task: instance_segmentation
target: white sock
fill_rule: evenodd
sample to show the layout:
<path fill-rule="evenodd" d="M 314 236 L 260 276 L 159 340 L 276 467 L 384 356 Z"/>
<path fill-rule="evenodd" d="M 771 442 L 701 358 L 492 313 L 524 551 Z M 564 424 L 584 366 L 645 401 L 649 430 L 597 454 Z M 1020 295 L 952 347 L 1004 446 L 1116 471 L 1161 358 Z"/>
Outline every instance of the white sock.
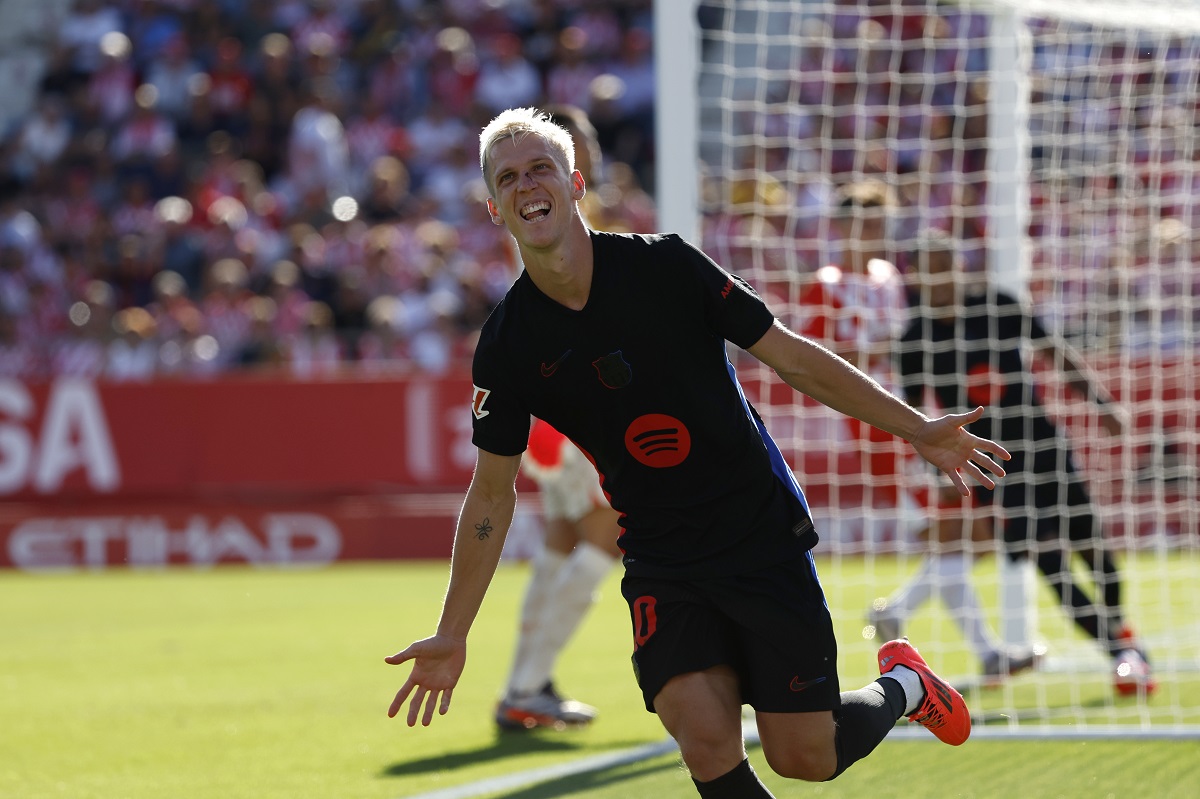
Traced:
<path fill-rule="evenodd" d="M 558 575 L 567 561 L 568 554 L 544 547 L 532 561 L 532 569 L 524 596 L 513 663 L 505 693 L 513 693 L 518 673 L 523 670 L 530 659 L 538 632 L 544 626 L 543 619 L 553 600 L 553 593 Z"/>
<path fill-rule="evenodd" d="M 928 529 L 930 525 L 929 510 L 919 503 L 911 490 L 901 490 L 898 504 L 900 527 L 901 531 L 910 538 L 915 536 Z"/>
<path fill-rule="evenodd" d="M 911 617 L 914 612 L 931 597 L 936 584 L 937 576 L 931 556 L 926 555 L 921 561 L 915 574 L 902 586 L 893 593 L 887 600 L 889 612 L 899 620 L 904 621 Z"/>
<path fill-rule="evenodd" d="M 1001 650 L 1000 643 L 985 621 L 985 615 L 970 579 L 970 569 L 971 559 L 964 553 L 931 555 L 936 569 L 939 591 L 942 600 L 974 652 L 981 660 Z"/>
<path fill-rule="evenodd" d="M 609 573 L 615 559 L 605 551 L 587 542 L 581 542 L 570 555 L 556 577 L 552 590 L 540 619 L 540 626 L 533 637 L 528 657 L 513 672 L 512 687 L 518 693 L 532 693 L 540 689 L 550 678 L 560 653 L 581 622 L 594 600 L 596 589 Z"/>
<path fill-rule="evenodd" d="M 925 691 L 918 674 L 907 666 L 897 665 L 881 676 L 896 680 L 901 686 L 904 691 L 906 699 L 906 707 L 903 715 L 910 715 L 915 712 L 925 698 Z"/>
<path fill-rule="evenodd" d="M 1000 601 L 1000 631 L 1004 644 L 1012 646 L 1028 646 L 1034 641 L 1036 626 L 1036 607 L 1033 602 L 1037 588 L 1033 562 L 1027 557 L 1014 562 L 1002 553 L 997 553 Z"/>

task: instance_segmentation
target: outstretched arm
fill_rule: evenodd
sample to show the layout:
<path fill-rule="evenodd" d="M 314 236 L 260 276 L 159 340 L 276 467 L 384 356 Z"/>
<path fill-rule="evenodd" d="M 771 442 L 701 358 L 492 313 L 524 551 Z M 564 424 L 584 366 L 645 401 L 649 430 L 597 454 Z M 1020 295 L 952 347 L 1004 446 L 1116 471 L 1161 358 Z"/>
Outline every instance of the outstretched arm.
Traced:
<path fill-rule="evenodd" d="M 479 450 L 475 472 L 460 514 L 452 552 L 450 580 L 436 633 L 431 637 L 415 642 L 401 652 L 384 659 L 395 666 L 412 660 L 412 671 L 390 705 L 387 715 L 395 717 L 411 693 L 407 722 L 414 727 L 424 703 L 423 726 L 431 724 L 435 706 L 441 715 L 448 711 L 453 691 L 465 666 L 467 634 L 477 615 L 496 569 L 507 533 L 512 521 L 516 500 L 515 483 L 521 456 L 499 456 Z"/>
<path fill-rule="evenodd" d="M 1096 374 L 1081 355 L 1067 341 L 1051 337 L 1036 341 L 1037 351 L 1060 371 L 1069 387 L 1080 397 L 1090 400 L 1097 406 L 1100 423 L 1110 435 L 1116 436 L 1123 432 L 1129 420 L 1128 412 L 1115 402 Z"/>
<path fill-rule="evenodd" d="M 963 496 L 970 493 L 962 472 L 989 489 L 996 485 L 989 473 L 1001 478 L 1006 472 L 988 455 L 1007 460 L 1010 454 L 1000 445 L 967 432 L 963 427 L 983 416 L 982 407 L 966 414 L 949 414 L 932 419 L 892 395 L 870 377 L 816 342 L 797 335 L 777 321 L 748 351 L 775 371 L 791 387 L 838 411 L 905 439 L 928 461 L 944 472 Z"/>

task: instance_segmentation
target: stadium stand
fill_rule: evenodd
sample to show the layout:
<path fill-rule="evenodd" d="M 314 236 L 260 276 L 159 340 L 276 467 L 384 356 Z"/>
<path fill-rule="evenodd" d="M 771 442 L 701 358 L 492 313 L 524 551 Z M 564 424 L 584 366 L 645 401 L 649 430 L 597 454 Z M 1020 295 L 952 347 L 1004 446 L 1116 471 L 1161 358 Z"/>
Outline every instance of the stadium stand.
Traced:
<path fill-rule="evenodd" d="M 445 372 L 471 352 L 472 335 L 516 274 L 502 231 L 485 222 L 474 136 L 498 105 L 570 99 L 595 114 L 613 176 L 592 187 L 627 228 L 648 229 L 645 196 L 653 173 L 651 7 L 650 1 L 507 3 L 364 0 L 260 0 L 208 3 L 197 0 L 57 0 L 40 4 L 0 2 L 4 34 L 22 47 L 4 48 L 0 71 L 6 77 L 0 143 L 0 376 L 36 381 L 65 375 L 124 380 L 166 375 L 211 375 L 240 370 L 285 369 L 302 376 L 363 367 L 379 373 Z"/>

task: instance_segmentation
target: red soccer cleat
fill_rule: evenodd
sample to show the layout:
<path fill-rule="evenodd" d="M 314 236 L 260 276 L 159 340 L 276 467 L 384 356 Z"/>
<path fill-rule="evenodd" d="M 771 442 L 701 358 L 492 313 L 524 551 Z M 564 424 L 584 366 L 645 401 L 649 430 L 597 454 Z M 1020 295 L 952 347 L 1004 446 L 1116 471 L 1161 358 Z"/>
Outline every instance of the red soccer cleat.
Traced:
<path fill-rule="evenodd" d="M 970 713 L 961 694 L 936 675 L 905 637 L 885 643 L 878 652 L 878 660 L 881 674 L 886 674 L 898 665 L 904 665 L 917 673 L 925 690 L 925 697 L 915 712 L 908 716 L 909 720 L 920 724 L 928 729 L 940 740 L 950 745 L 959 746 L 967 740 L 971 731 Z"/>
<path fill-rule="evenodd" d="M 1150 665 L 1143 650 L 1139 645 L 1131 627 L 1125 625 L 1118 632 L 1117 639 L 1125 648 L 1114 657 L 1114 688 L 1121 696 L 1150 696 L 1158 686 L 1152 675 Z"/>

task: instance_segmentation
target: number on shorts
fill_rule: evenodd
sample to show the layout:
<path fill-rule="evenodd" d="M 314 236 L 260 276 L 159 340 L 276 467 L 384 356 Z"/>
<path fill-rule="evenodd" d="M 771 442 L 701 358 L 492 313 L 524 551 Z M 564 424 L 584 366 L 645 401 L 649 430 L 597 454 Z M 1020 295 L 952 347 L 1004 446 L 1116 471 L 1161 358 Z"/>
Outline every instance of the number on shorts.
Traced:
<path fill-rule="evenodd" d="M 652 596 L 641 596 L 634 601 L 632 606 L 635 646 L 640 647 L 656 632 L 657 620 L 655 607 L 656 599 Z"/>

